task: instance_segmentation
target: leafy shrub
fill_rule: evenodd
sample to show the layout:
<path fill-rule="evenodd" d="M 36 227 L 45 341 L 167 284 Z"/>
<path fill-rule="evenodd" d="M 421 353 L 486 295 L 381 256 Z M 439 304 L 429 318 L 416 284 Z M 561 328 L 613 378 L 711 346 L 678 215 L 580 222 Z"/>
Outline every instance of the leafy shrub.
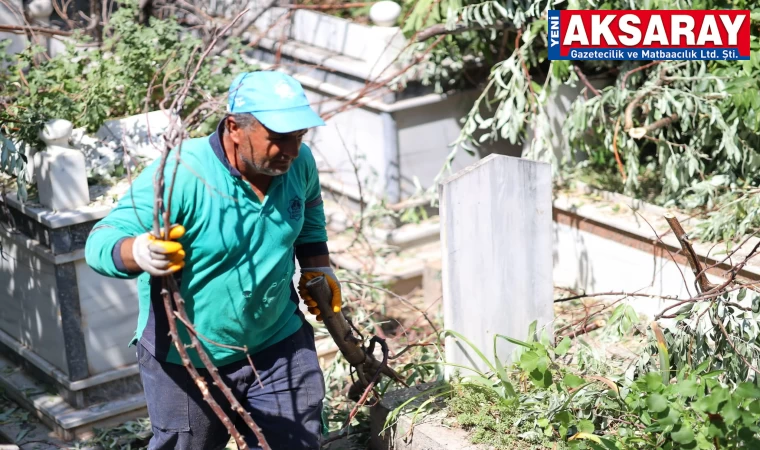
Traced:
<path fill-rule="evenodd" d="M 89 39 L 77 33 L 67 45 L 67 52 L 48 59 L 41 47 L 31 46 L 15 56 L 5 53 L 7 41 L 0 50 L 0 58 L 16 70 L 0 71 L 0 95 L 5 108 L 0 114 L 0 139 L 4 144 L 0 149 L 3 159 L 12 162 L 0 166 L 0 171 L 16 177 L 25 159 L 23 146 L 17 153 L 13 141 L 22 145 L 42 146 L 36 136 L 46 120 L 56 118 L 69 120 L 77 127 L 84 127 L 92 134 L 108 119 L 123 117 L 161 108 L 161 103 L 172 95 L 198 61 L 204 46 L 202 41 L 180 26 L 175 19 L 158 20 L 152 17 L 147 27 L 134 20 L 137 15 L 136 2 L 125 2 L 113 14 L 104 33 L 105 39 L 100 47 L 81 46 Z M 229 55 L 217 56 L 207 59 L 201 67 L 186 101 L 184 111 L 185 116 L 211 99 L 223 96 L 235 75 L 242 70 L 256 70 L 244 64 L 239 41 L 231 41 Z M 212 103 L 207 106 L 207 117 L 190 130 L 195 134 L 208 134 L 222 111 Z"/>
<path fill-rule="evenodd" d="M 756 448 L 760 443 L 760 390 L 756 383 L 733 378 L 730 370 L 713 370 L 716 361 L 730 358 L 731 348 L 726 342 L 714 349 L 713 356 L 694 366 L 679 351 L 673 354 L 678 360 L 678 364 L 670 364 L 670 353 L 663 338 L 659 337 L 654 351 L 659 353 L 659 367 L 652 365 L 632 378 L 621 374 L 597 375 L 565 364 L 561 361 L 572 345 L 567 337 L 554 347 L 547 339 L 522 341 L 507 339 L 521 347 L 515 354 L 515 363 L 505 367 L 494 353 L 492 362 L 476 349 L 486 365 L 496 371 L 463 377 L 455 382 L 448 408 L 462 427 L 472 430 L 472 440 L 490 443 L 498 448 L 536 448 L 529 445 L 545 447 L 556 444 L 561 448 L 582 449 L 674 449 L 678 448 L 721 449 Z M 504 390 L 505 383 L 518 388 Z M 456 337 L 470 345 L 463 337 Z"/>
<path fill-rule="evenodd" d="M 429 63 L 424 66 L 425 80 L 444 90 L 466 78 L 482 92 L 464 119 L 463 128 L 450 157 L 455 157 L 458 148 L 474 153 L 483 142 L 501 140 L 529 144 L 525 157 L 552 162 L 557 175 L 564 179 L 590 173 L 600 188 L 618 191 L 662 205 L 701 210 L 709 221 L 698 230 L 699 237 L 706 240 L 729 240 L 759 228 L 760 222 L 757 194 L 760 190 L 760 39 L 757 32 L 760 19 L 760 1 L 674 0 L 623 1 L 563 0 L 556 2 L 529 0 L 515 2 L 460 0 L 448 2 L 452 6 L 461 5 L 444 16 L 429 15 L 430 8 L 416 8 L 409 17 L 407 32 L 422 30 L 430 25 L 423 17 L 438 17 L 438 23 L 458 22 L 472 31 L 447 37 L 432 53 Z M 645 61 L 547 61 L 548 24 L 546 18 L 548 9 L 611 9 L 620 10 L 637 9 L 744 9 L 752 11 L 751 59 L 746 61 L 698 61 L 649 64 Z M 560 136 L 553 135 L 547 108 L 555 93 L 566 84 L 586 89 L 586 93 L 574 101 Z M 458 58 L 467 48 L 491 72 L 480 78 Z M 676 113 L 679 118 L 640 137 L 634 130 Z M 609 86 L 597 86 L 600 96 L 587 87 L 580 74 L 592 80 L 594 75 Z M 638 101 L 627 122 L 625 111 L 638 97 Z M 416 52 L 425 51 L 432 39 L 415 47 Z M 451 64 L 440 64 L 449 55 L 455 55 Z M 493 27 L 500 20 L 511 27 Z M 558 150 L 555 141 L 564 144 Z"/>

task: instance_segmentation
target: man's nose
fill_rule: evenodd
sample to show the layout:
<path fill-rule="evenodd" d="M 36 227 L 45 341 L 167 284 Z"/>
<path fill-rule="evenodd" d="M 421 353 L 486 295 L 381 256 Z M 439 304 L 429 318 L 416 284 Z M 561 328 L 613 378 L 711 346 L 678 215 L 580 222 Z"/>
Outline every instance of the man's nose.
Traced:
<path fill-rule="evenodd" d="M 294 159 L 299 155 L 300 141 L 296 143 L 289 143 L 281 147 L 281 151 L 284 155 Z"/>

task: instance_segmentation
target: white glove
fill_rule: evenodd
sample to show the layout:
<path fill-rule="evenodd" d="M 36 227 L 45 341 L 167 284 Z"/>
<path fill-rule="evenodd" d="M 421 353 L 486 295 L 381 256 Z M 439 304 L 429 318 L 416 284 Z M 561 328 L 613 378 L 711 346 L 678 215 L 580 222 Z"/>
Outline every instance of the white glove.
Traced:
<path fill-rule="evenodd" d="M 180 225 L 175 225 L 170 229 L 168 241 L 158 239 L 148 232 L 140 235 L 135 238 L 132 248 L 133 257 L 137 265 L 144 271 L 154 276 L 165 276 L 176 272 L 184 267 L 184 262 L 185 252 L 181 244 L 174 241 L 184 235 L 185 231 L 184 227 Z"/>

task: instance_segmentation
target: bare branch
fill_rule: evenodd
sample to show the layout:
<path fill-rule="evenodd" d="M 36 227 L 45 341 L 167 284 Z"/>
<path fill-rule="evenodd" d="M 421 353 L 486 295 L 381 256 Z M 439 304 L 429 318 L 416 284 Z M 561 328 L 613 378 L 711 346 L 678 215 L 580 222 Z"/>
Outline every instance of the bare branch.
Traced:
<path fill-rule="evenodd" d="M 419 32 L 416 37 L 416 42 L 422 42 L 432 37 L 444 35 L 449 35 L 458 34 L 469 31 L 478 31 L 488 29 L 498 29 L 514 31 L 515 27 L 511 24 L 498 20 L 492 24 L 485 27 L 477 23 L 466 24 L 460 23 L 456 24 L 453 29 L 447 29 L 445 24 L 439 24 L 433 25 Z"/>
<path fill-rule="evenodd" d="M 673 254 L 665 244 L 660 236 L 650 222 L 642 215 L 637 211 L 634 210 L 634 213 L 641 217 L 650 228 L 655 235 L 658 243 L 662 244 L 666 251 L 678 270 L 688 294 L 691 298 L 691 294 L 688 283 L 683 272 L 677 262 Z"/>
<path fill-rule="evenodd" d="M 695 275 L 698 289 L 701 293 L 709 292 L 716 286 L 708 281 L 702 269 L 701 263 L 698 259 L 695 251 L 689 240 L 688 236 L 685 232 L 678 219 L 673 214 L 667 213 L 663 216 L 673 231 L 686 255 L 690 265 Z"/>
<path fill-rule="evenodd" d="M 426 312 L 411 303 L 403 297 L 387 289 L 369 284 L 360 282 L 350 281 L 343 281 L 344 283 L 367 287 L 369 288 L 378 290 L 392 296 L 412 308 L 423 316 L 431 327 L 437 336 L 439 335 L 439 331 Z"/>
<path fill-rule="evenodd" d="M 27 32 L 36 32 L 42 34 L 62 36 L 70 36 L 74 33 L 70 32 L 51 28 L 36 26 L 10 25 L 0 25 L 0 31 L 2 31 L 17 34 L 24 34 Z"/>
<path fill-rule="evenodd" d="M 230 433 L 238 446 L 242 449 L 248 449 L 247 444 L 230 419 L 222 410 L 220 406 L 214 399 L 209 390 L 206 382 L 193 365 L 187 352 L 187 348 L 195 348 L 200 351 L 202 349 L 195 347 L 196 338 L 192 346 L 186 346 L 180 339 L 178 334 L 175 320 L 168 320 L 170 329 L 170 335 L 184 365 L 189 372 L 194 382 L 201 392 L 204 399 L 208 404 Z M 173 317 L 173 313 L 172 300 L 168 291 L 165 288 L 162 292 L 162 296 L 164 300 L 164 306 L 168 317 Z"/>
<path fill-rule="evenodd" d="M 674 296 L 632 292 L 614 291 L 608 292 L 583 294 L 555 299 L 553 303 L 561 303 L 580 299 L 610 296 L 639 297 L 675 300 L 687 300 L 689 299 L 684 299 Z"/>
<path fill-rule="evenodd" d="M 601 92 L 597 89 L 590 83 L 588 79 L 582 71 L 579 66 L 574 66 L 574 69 L 577 74 L 582 82 L 597 96 L 601 96 Z"/>
<path fill-rule="evenodd" d="M 209 55 L 219 38 L 233 26 L 248 9 L 244 9 L 225 28 L 215 35 L 210 44 L 200 56 L 196 65 L 190 76 L 186 79 L 171 103 L 168 114 L 180 118 L 179 123 L 172 121 L 165 137 L 165 144 L 154 182 L 154 216 L 153 231 L 155 236 L 160 236 L 160 219 L 163 210 L 164 239 L 168 239 L 170 228 L 171 196 L 177 168 L 180 162 L 178 160 L 173 173 L 167 206 L 164 210 L 164 175 L 167 159 L 173 148 L 177 148 L 177 159 L 181 151 L 181 145 L 185 133 L 180 114 L 187 96 L 201 66 Z M 179 288 L 173 276 L 162 277 L 163 286 L 162 293 L 174 344 L 180 354 L 183 362 L 205 399 L 233 437 L 239 449 L 248 449 L 247 444 L 233 423 L 209 394 L 207 384 L 199 375 L 188 356 L 185 345 L 178 337 L 174 309 L 185 326 L 191 324 L 184 307 L 184 301 L 179 294 Z M 214 383 L 221 391 L 230 404 L 233 411 L 240 415 L 246 424 L 253 432 L 262 448 L 270 450 L 262 431 L 219 376 L 218 371 L 206 353 L 192 326 L 188 328 L 192 344 L 204 366 L 208 371 Z"/>
<path fill-rule="evenodd" d="M 648 89 L 641 92 L 632 100 L 626 108 L 624 114 L 624 131 L 628 132 L 633 126 L 633 113 L 639 103 L 657 87 L 662 85 L 664 81 L 664 77 L 666 72 L 665 68 L 660 70 L 659 75 L 653 86 Z"/>
<path fill-rule="evenodd" d="M 356 2 L 354 3 L 345 3 L 323 4 L 295 4 L 287 5 L 286 8 L 294 10 L 300 9 L 309 10 L 315 10 L 322 11 L 335 10 L 346 9 L 359 8 L 372 5 L 377 2 Z"/>
<path fill-rule="evenodd" d="M 214 51 L 211 55 L 216 55 L 221 53 L 228 47 L 231 40 L 240 36 L 252 26 L 267 12 L 277 5 L 278 0 L 272 0 L 256 14 L 246 22 L 236 29 L 228 36 L 225 39 Z"/>
<path fill-rule="evenodd" d="M 649 63 L 635 68 L 625 73 L 622 80 L 621 85 L 622 90 L 628 87 L 626 86 L 628 77 L 634 73 L 647 69 L 655 65 L 662 63 L 664 61 L 654 61 Z"/>

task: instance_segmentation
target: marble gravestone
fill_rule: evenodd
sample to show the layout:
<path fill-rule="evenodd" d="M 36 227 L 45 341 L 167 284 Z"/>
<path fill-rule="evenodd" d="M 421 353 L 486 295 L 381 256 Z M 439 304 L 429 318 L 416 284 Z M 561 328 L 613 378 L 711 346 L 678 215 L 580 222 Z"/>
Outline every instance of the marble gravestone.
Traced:
<path fill-rule="evenodd" d="M 527 337 L 531 322 L 537 321 L 539 337 L 544 328 L 552 339 L 551 324 L 553 320 L 552 197 L 551 168 L 549 164 L 501 155 L 491 155 L 443 180 L 439 188 L 441 224 L 444 327 L 463 335 L 493 362 L 495 334 L 523 340 Z M 446 342 L 446 362 L 484 370 L 488 368 L 467 344 L 449 335 Z M 496 352 L 503 363 L 508 360 L 515 346 L 504 339 L 498 339 Z M 447 378 L 458 369 L 447 365 Z M 461 376 L 472 375 L 468 370 L 459 369 Z"/>

